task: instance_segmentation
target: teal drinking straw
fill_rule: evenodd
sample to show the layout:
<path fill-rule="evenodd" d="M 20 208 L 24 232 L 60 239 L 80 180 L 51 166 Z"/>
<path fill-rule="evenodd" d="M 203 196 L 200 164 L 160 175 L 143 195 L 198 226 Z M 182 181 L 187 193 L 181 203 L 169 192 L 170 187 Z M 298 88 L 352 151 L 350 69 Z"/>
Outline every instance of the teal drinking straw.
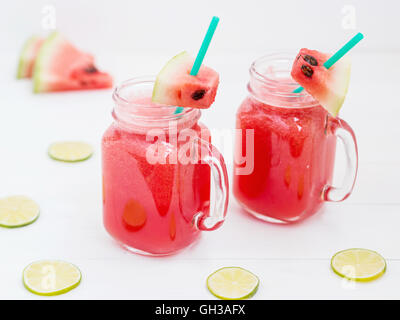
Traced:
<path fill-rule="evenodd" d="M 195 76 L 197 75 L 201 66 L 209 46 L 217 26 L 219 22 L 219 18 L 215 16 L 214 16 L 211 21 L 206 34 L 204 38 L 201 46 L 198 53 L 191 70 L 190 75 Z M 175 114 L 177 114 L 183 111 L 183 107 L 177 107 L 174 113 Z"/>
<path fill-rule="evenodd" d="M 324 68 L 328 69 L 333 65 L 340 59 L 348 52 L 359 42 L 364 38 L 363 34 L 362 33 L 358 33 L 340 49 L 324 63 Z M 298 93 L 302 92 L 303 88 L 303 87 L 300 86 L 293 91 L 293 93 Z"/>
<path fill-rule="evenodd" d="M 219 18 L 215 16 L 214 16 L 211 21 L 208 29 L 203 41 L 196 58 L 190 73 L 190 75 L 195 76 L 197 75 L 202 63 L 207 51 L 217 26 L 219 22 Z"/>

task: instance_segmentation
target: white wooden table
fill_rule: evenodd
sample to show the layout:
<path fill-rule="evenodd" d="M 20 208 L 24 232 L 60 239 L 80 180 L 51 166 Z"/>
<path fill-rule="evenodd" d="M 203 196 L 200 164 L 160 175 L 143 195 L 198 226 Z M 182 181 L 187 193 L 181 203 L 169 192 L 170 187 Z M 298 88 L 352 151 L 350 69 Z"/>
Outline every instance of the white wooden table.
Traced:
<path fill-rule="evenodd" d="M 29 81 L 14 80 L 16 52 L 2 53 L 0 61 L 0 153 L 0 196 L 19 194 L 30 196 L 41 205 L 41 217 L 33 225 L 18 229 L 0 229 L 0 299 L 14 298 L 29 299 L 83 299 L 98 298 L 121 299 L 202 299 L 213 298 L 206 289 L 205 280 L 210 273 L 223 266 L 237 265 L 249 269 L 260 277 L 261 285 L 254 299 L 334 298 L 400 298 L 400 193 L 398 185 L 400 178 L 400 104 L 398 94 L 400 84 L 398 54 L 361 54 L 353 56 L 353 72 L 350 90 L 341 116 L 352 125 L 358 138 L 360 159 L 358 180 L 353 195 L 343 203 L 327 204 L 324 211 L 299 224 L 287 226 L 272 225 L 255 220 L 242 212 L 235 200 L 231 197 L 226 223 L 217 231 L 205 233 L 196 246 L 175 256 L 163 258 L 151 258 L 134 255 L 123 250 L 108 236 L 102 225 L 100 150 L 101 135 L 111 121 L 111 91 L 99 91 L 33 95 Z M 221 73 L 221 84 L 215 105 L 203 114 L 202 120 L 211 128 L 230 129 L 234 128 L 234 113 L 246 93 L 247 71 L 251 61 L 262 53 L 208 57 L 208 63 Z M 61 297 L 42 298 L 25 291 L 21 281 L 22 270 L 30 261 L 48 258 L 62 259 L 76 264 L 83 272 L 83 281 L 79 287 Z M 378 280 L 370 283 L 353 284 L 340 279 L 330 270 L 330 258 L 335 252 L 350 247 L 363 247 L 377 250 L 387 259 L 388 267 L 386 274 Z M 113 70 L 117 82 L 133 76 L 155 74 L 168 57 L 146 55 L 133 57 L 110 54 L 99 55 L 99 66 L 106 70 Z M 94 145 L 96 152 L 90 160 L 74 164 L 59 163 L 48 158 L 46 151 L 51 142 L 65 139 L 84 140 Z M 223 152 L 230 167 L 232 156 L 228 147 Z M 370 61 L 379 62 L 379 66 L 366 68 Z M 337 170 L 340 177 L 343 161 L 338 161 Z"/>

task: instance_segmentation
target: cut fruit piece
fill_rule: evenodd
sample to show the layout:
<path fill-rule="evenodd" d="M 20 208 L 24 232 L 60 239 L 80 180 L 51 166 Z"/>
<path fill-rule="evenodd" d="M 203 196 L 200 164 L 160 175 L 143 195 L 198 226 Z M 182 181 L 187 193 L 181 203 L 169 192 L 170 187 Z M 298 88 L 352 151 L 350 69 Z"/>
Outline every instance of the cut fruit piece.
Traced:
<path fill-rule="evenodd" d="M 48 152 L 51 158 L 59 161 L 70 162 L 75 162 L 87 160 L 93 153 L 93 148 L 88 144 L 83 142 L 69 141 L 62 142 L 58 142 L 51 145 Z"/>
<path fill-rule="evenodd" d="M 63 294 L 78 286 L 81 280 L 81 271 L 74 265 L 67 262 L 55 260 L 40 260 L 32 263 L 25 268 L 23 272 L 23 282 L 25 287 L 31 292 L 39 295 L 48 296 Z"/>
<path fill-rule="evenodd" d="M 38 53 L 44 41 L 45 40 L 37 36 L 33 36 L 27 40 L 22 50 L 19 60 L 17 74 L 17 79 L 27 78 L 31 78 L 35 61 Z"/>
<path fill-rule="evenodd" d="M 210 68 L 202 65 L 196 77 L 189 74 L 195 60 L 186 52 L 182 52 L 171 59 L 160 72 L 157 77 L 154 86 L 152 100 L 157 103 L 173 106 L 196 108 L 209 108 L 214 101 L 219 83 L 219 76 L 217 72 Z"/>
<path fill-rule="evenodd" d="M 99 71 L 94 64 L 94 58 L 92 55 L 82 52 L 76 48 L 61 35 L 55 31 L 45 41 L 39 51 L 34 67 L 33 75 L 34 87 L 34 92 L 38 93 L 43 92 L 93 89 L 110 88 L 112 85 L 112 79 L 109 74 Z"/>
<path fill-rule="evenodd" d="M 296 58 L 292 66 L 291 77 L 297 82 L 312 96 L 330 113 L 336 117 L 342 106 L 347 93 L 350 79 L 351 65 L 349 58 L 343 57 L 327 70 L 323 65 L 329 59 L 330 55 L 313 50 L 302 48 Z"/>
<path fill-rule="evenodd" d="M 246 270 L 239 267 L 226 267 L 216 271 L 207 278 L 207 286 L 209 290 L 212 294 L 218 298 L 226 300 L 236 300 L 245 299 L 249 298 L 254 295 L 258 288 L 259 284 L 259 280 L 257 276 L 250 272 Z"/>
<path fill-rule="evenodd" d="M 1 199 L 0 200 L 0 226 L 2 227 L 13 228 L 25 226 L 31 224 L 38 219 L 40 210 L 38 204 L 29 198 L 24 196 L 13 196 Z"/>
<path fill-rule="evenodd" d="M 147 220 L 147 214 L 145 208 L 137 201 L 133 199 L 130 199 L 126 204 L 123 212 L 122 219 L 126 226 L 128 228 L 133 231 L 137 231 L 144 227 L 145 224 Z"/>
<path fill-rule="evenodd" d="M 340 276 L 351 280 L 360 281 L 370 281 L 379 278 L 386 270 L 386 261 L 381 255 L 374 251 L 365 249 L 355 248 L 341 251 L 335 254 L 331 260 L 331 266 L 334 272 Z"/>

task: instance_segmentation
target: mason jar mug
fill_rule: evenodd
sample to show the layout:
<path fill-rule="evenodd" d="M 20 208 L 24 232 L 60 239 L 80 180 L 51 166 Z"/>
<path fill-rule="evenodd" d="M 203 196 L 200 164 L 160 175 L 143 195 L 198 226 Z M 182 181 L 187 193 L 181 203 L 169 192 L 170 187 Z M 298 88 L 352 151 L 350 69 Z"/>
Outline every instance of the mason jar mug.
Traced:
<path fill-rule="evenodd" d="M 233 190 L 235 197 L 242 207 L 249 213 L 260 219 L 271 222 L 288 223 L 302 220 L 318 211 L 325 201 L 341 201 L 347 198 L 352 191 L 356 178 L 358 162 L 357 144 L 353 130 L 344 120 L 332 116 L 314 99 L 304 91 L 300 93 L 292 93 L 299 86 L 290 77 L 291 65 L 295 55 L 280 53 L 265 56 L 255 61 L 250 68 L 250 80 L 248 86 L 249 93 L 237 111 L 236 120 L 236 128 L 242 133 L 236 137 Z M 342 186 L 332 186 L 337 138 L 342 141 L 346 152 L 347 171 Z"/>
<path fill-rule="evenodd" d="M 113 113 L 114 121 L 104 134 L 102 141 L 103 207 L 104 226 L 110 235 L 126 248 L 137 253 L 151 255 L 165 255 L 174 253 L 190 245 L 198 239 L 202 231 L 214 230 L 220 226 L 225 218 L 228 201 L 228 180 L 225 164 L 222 156 L 210 142 L 210 131 L 199 121 L 201 114 L 200 110 L 187 108 L 177 115 L 174 107 L 156 104 L 151 101 L 154 78 L 136 78 L 125 82 L 114 90 L 113 98 L 115 103 Z M 210 192 L 214 192 L 213 203 L 210 203 Z"/>

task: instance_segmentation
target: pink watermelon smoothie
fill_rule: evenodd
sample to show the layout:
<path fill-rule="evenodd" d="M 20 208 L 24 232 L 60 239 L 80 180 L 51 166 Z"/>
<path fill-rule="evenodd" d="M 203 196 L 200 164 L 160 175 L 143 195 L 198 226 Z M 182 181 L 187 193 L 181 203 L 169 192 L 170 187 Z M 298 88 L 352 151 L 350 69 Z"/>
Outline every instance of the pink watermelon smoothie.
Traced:
<path fill-rule="evenodd" d="M 146 150 L 154 143 L 146 139 L 149 123 L 130 123 L 124 122 L 117 112 L 113 112 L 116 120 L 104 134 L 102 142 L 103 168 L 103 189 L 104 225 L 111 236 L 124 246 L 136 252 L 157 255 L 169 254 L 178 251 L 192 243 L 199 237 L 200 233 L 193 225 L 193 217 L 200 211 L 207 212 L 209 208 L 210 194 L 210 167 L 205 164 L 192 164 L 172 163 L 168 161 L 164 164 L 159 163 L 151 164 L 146 157 Z M 209 138 L 209 130 L 197 121 L 200 116 L 199 110 L 191 110 L 175 120 L 179 132 L 184 129 L 189 128 L 193 130 L 200 136 Z M 156 104 L 152 103 L 150 95 L 137 98 L 129 103 L 147 106 L 140 111 L 141 116 L 159 118 L 170 116 L 174 112 L 174 108 L 165 109 Z M 164 130 L 167 144 L 172 138 L 164 124 L 157 121 L 156 125 L 152 124 L 150 128 Z M 178 151 L 183 142 L 178 142 L 177 147 Z"/>
<path fill-rule="evenodd" d="M 294 81 L 288 78 L 275 78 L 275 73 L 264 70 L 259 71 L 267 73 L 269 77 L 275 79 L 268 82 L 254 72 L 250 81 L 249 88 L 250 94 L 243 102 L 237 112 L 236 128 L 244 130 L 249 129 L 254 130 L 254 148 L 246 144 L 246 139 L 243 133 L 241 139 L 236 140 L 236 155 L 248 153 L 253 157 L 254 167 L 250 174 L 234 175 L 234 195 L 244 209 L 261 219 L 274 222 L 293 222 L 301 220 L 311 215 L 319 210 L 323 203 L 322 193 L 326 185 L 332 183 L 336 146 L 336 138 L 332 133 L 335 129 L 335 122 L 326 110 L 321 107 L 312 97 L 305 93 L 298 97 L 291 96 L 292 90 L 298 86 Z M 244 166 L 235 162 L 235 172 Z M 285 69 L 278 65 L 280 70 Z"/>
<path fill-rule="evenodd" d="M 268 216 L 278 220 L 289 221 L 294 221 L 305 218 L 318 210 L 323 204 L 321 193 L 325 185 L 331 182 L 333 169 L 336 141 L 335 137 L 325 138 L 324 129 L 327 112 L 319 106 L 306 109 L 295 109 L 278 108 L 250 99 L 246 99 L 237 113 L 237 128 L 244 129 L 254 129 L 254 171 L 248 175 L 235 175 L 234 192 L 237 199 L 248 209 L 259 214 Z M 244 138 L 240 143 L 246 143 Z"/>

